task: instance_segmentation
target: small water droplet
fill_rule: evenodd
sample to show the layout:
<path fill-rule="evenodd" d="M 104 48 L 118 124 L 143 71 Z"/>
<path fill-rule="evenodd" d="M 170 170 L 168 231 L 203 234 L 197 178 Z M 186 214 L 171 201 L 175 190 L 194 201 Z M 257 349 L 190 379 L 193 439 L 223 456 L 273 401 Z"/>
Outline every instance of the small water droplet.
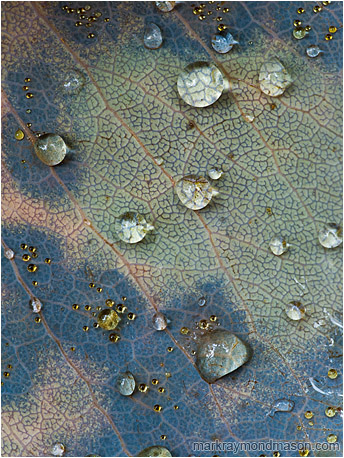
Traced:
<path fill-rule="evenodd" d="M 212 40 L 211 39 L 213 49 L 217 52 L 222 54 L 228 52 L 232 49 L 234 44 L 239 44 L 239 42 L 234 39 L 230 32 L 226 29 L 225 30 L 221 30 L 220 32 L 213 35 Z"/>
<path fill-rule="evenodd" d="M 52 455 L 55 456 L 62 457 L 64 454 L 66 449 L 64 445 L 65 444 L 59 443 L 55 443 L 52 448 Z"/>
<path fill-rule="evenodd" d="M 319 54 L 323 52 L 317 45 L 310 45 L 306 50 L 306 55 L 307 53 L 308 57 L 314 58 L 318 56 Z"/>
<path fill-rule="evenodd" d="M 181 72 L 178 78 L 177 86 L 180 97 L 188 104 L 195 107 L 205 107 L 213 104 L 219 99 L 226 85 L 224 78 L 221 72 L 213 63 L 200 61 L 200 62 L 191 63 Z"/>
<path fill-rule="evenodd" d="M 273 417 L 276 412 L 289 412 L 293 410 L 295 403 L 289 399 L 283 398 L 275 401 L 271 408 L 271 409 L 268 415 L 272 417 Z"/>
<path fill-rule="evenodd" d="M 97 320 L 100 327 L 106 330 L 112 330 L 116 328 L 119 323 L 121 319 L 117 313 L 114 310 L 110 309 L 103 309 L 98 315 Z"/>
<path fill-rule="evenodd" d="M 30 299 L 30 306 L 34 313 L 38 313 L 40 312 L 42 308 L 42 304 L 39 299 L 35 298 L 34 297 L 31 301 Z"/>
<path fill-rule="evenodd" d="M 253 115 L 247 114 L 243 116 L 246 121 L 252 123 L 255 119 L 255 117 Z"/>
<path fill-rule="evenodd" d="M 158 166 L 159 166 L 163 165 L 164 161 L 165 160 L 161 157 L 158 157 L 155 159 Z"/>
<path fill-rule="evenodd" d="M 288 244 L 283 237 L 277 235 L 275 236 L 274 236 L 270 242 L 269 246 L 271 251 L 274 255 L 279 256 L 286 252 L 288 250 L 289 246 Z"/>
<path fill-rule="evenodd" d="M 213 383 L 220 378 L 232 372 L 241 366 L 249 360 L 251 356 L 251 351 L 250 347 L 235 335 L 228 331 L 224 330 L 216 330 L 208 333 L 201 337 L 196 354 L 196 366 L 202 378 L 209 383 Z"/>
<path fill-rule="evenodd" d="M 153 408 L 154 410 L 154 411 L 158 412 L 162 411 L 162 407 L 160 405 L 156 404 L 156 406 L 155 404 Z"/>
<path fill-rule="evenodd" d="M 46 164 L 50 166 L 54 166 L 60 164 L 66 156 L 67 151 L 67 147 L 62 137 L 57 134 L 50 133 L 40 136 L 36 141 L 34 147 L 36 154 L 41 161 Z"/>
<path fill-rule="evenodd" d="M 291 77 L 283 65 L 276 59 L 271 60 L 266 62 L 262 65 L 259 75 L 260 88 L 262 92 L 269 96 L 276 97 L 283 94 L 287 88 L 291 85 L 293 81 Z"/>
<path fill-rule="evenodd" d="M 307 32 L 305 28 L 301 26 L 297 27 L 296 26 L 293 30 L 293 37 L 298 40 L 304 39 L 307 34 Z"/>
<path fill-rule="evenodd" d="M 204 307 L 206 304 L 206 299 L 203 295 L 200 299 L 199 297 L 198 304 L 200 307 Z"/>
<path fill-rule="evenodd" d="M 134 376 L 131 372 L 127 371 L 126 372 L 119 374 L 118 378 L 117 379 L 117 388 L 121 395 L 125 396 L 129 396 L 133 394 L 135 389 L 135 380 Z"/>
<path fill-rule="evenodd" d="M 85 78 L 83 74 L 78 70 L 74 69 L 70 69 L 64 78 L 63 84 L 62 84 L 64 91 L 69 92 L 67 93 L 72 93 L 77 91 L 80 90 L 85 83 Z"/>
<path fill-rule="evenodd" d="M 338 439 L 336 435 L 334 434 L 329 434 L 327 437 L 327 442 L 329 443 L 333 443 L 337 442 L 337 438 Z"/>
<path fill-rule="evenodd" d="M 140 384 L 138 388 L 140 392 L 144 392 L 143 393 L 147 392 L 148 388 L 149 387 L 145 384 L 144 383 Z"/>
<path fill-rule="evenodd" d="M 313 418 L 314 415 L 312 411 L 306 411 L 304 415 L 306 419 L 310 419 Z"/>
<path fill-rule="evenodd" d="M 292 320 L 297 321 L 301 320 L 304 317 L 305 313 L 305 309 L 303 305 L 298 301 L 291 301 L 288 305 L 287 303 L 286 312 L 287 316 Z"/>
<path fill-rule="evenodd" d="M 162 446 L 156 445 L 147 448 L 141 451 L 137 456 L 140 457 L 172 457 L 172 456 L 169 450 Z"/>
<path fill-rule="evenodd" d="M 327 407 L 325 410 L 325 415 L 330 418 L 334 417 L 336 415 L 336 411 L 335 408 L 331 407 Z"/>
<path fill-rule="evenodd" d="M 161 30 L 158 25 L 155 24 L 150 22 L 146 24 L 144 32 L 144 44 L 146 48 L 151 49 L 158 49 L 162 44 L 163 38 L 162 40 L 162 35 Z"/>
<path fill-rule="evenodd" d="M 337 28 L 334 26 L 330 26 L 328 30 L 329 30 L 330 33 L 336 33 L 337 32 Z"/>
<path fill-rule="evenodd" d="M 156 331 L 161 331 L 167 328 L 167 320 L 165 316 L 161 313 L 159 312 L 155 314 L 154 313 L 152 320 L 154 329 L 158 330 Z"/>
<path fill-rule="evenodd" d="M 207 206 L 213 197 L 219 193 L 211 185 L 207 179 L 201 176 L 189 175 L 179 180 L 176 185 L 176 191 L 179 198 L 182 203 L 188 208 L 194 210 L 198 210 L 203 208 Z"/>
<path fill-rule="evenodd" d="M 223 174 L 224 172 L 221 170 L 217 168 L 211 168 L 208 173 L 209 177 L 214 180 L 218 180 Z"/>
<path fill-rule="evenodd" d="M 25 136 L 24 132 L 20 129 L 18 129 L 15 133 L 15 139 L 19 141 L 23 140 Z"/>
<path fill-rule="evenodd" d="M 189 330 L 187 327 L 183 327 L 180 329 L 180 333 L 184 335 L 188 335 L 190 331 Z"/>
<path fill-rule="evenodd" d="M 9 248 L 7 248 L 6 250 L 5 248 L 4 254 L 6 258 L 10 260 L 14 259 L 15 254 L 14 251 Z"/>
<path fill-rule="evenodd" d="M 37 271 L 38 269 L 37 265 L 33 264 L 29 264 L 27 267 L 27 270 L 32 273 Z"/>
<path fill-rule="evenodd" d="M 115 230 L 121 240 L 127 243 L 136 243 L 140 241 L 145 237 L 148 232 L 153 230 L 155 228 L 151 224 L 147 223 L 146 219 L 140 214 L 136 212 L 127 212 L 118 218 L 115 223 Z"/>
<path fill-rule="evenodd" d="M 318 238 L 321 245 L 326 248 L 335 248 L 342 244 L 343 240 L 343 235 L 342 228 L 338 225 L 334 223 L 330 223 L 326 225 L 319 231 Z"/>
<path fill-rule="evenodd" d="M 329 369 L 328 372 L 328 377 L 331 379 L 336 379 L 338 374 L 336 370 L 337 369 Z"/>

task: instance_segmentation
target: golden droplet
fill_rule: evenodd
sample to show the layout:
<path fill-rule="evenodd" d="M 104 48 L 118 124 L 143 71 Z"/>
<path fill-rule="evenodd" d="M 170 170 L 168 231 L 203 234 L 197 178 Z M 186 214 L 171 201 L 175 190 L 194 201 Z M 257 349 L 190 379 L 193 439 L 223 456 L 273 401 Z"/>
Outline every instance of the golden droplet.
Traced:
<path fill-rule="evenodd" d="M 101 287 L 98 287 L 97 290 L 98 293 L 101 293 L 103 291 Z"/>
<path fill-rule="evenodd" d="M 44 262 L 47 264 L 51 264 L 51 259 L 49 258 L 45 258 Z"/>
<path fill-rule="evenodd" d="M 308 32 L 313 28 L 309 25 L 306 25 L 305 27 L 305 31 Z"/>
<path fill-rule="evenodd" d="M 336 33 L 337 32 L 337 28 L 334 26 L 330 26 L 328 30 L 329 30 L 330 33 Z"/>
<path fill-rule="evenodd" d="M 38 257 L 38 253 L 36 252 L 34 252 L 31 254 L 32 258 L 37 258 Z"/>
<path fill-rule="evenodd" d="M 327 6 L 333 2 L 329 0 L 330 1 L 324 1 L 321 3 L 325 6 Z"/>
<path fill-rule="evenodd" d="M 305 12 L 304 8 L 301 7 L 297 9 L 297 13 L 300 14 L 304 13 Z"/>
<path fill-rule="evenodd" d="M 75 24 L 76 27 L 82 26 L 82 22 L 81 21 L 77 21 Z"/>
<path fill-rule="evenodd" d="M 309 426 L 314 426 L 314 422 L 313 421 L 309 421 L 308 425 L 309 423 Z"/>
<path fill-rule="evenodd" d="M 29 129 L 32 125 L 32 123 L 28 123 L 26 124 Z"/>
<path fill-rule="evenodd" d="M 165 390 L 164 387 L 159 387 L 158 390 L 160 393 L 164 393 Z"/>
<path fill-rule="evenodd" d="M 187 327 L 183 327 L 180 329 L 180 333 L 184 335 L 190 334 L 189 333 L 189 329 Z"/>
<path fill-rule="evenodd" d="M 98 18 L 102 16 L 102 13 L 100 12 L 95 12 L 94 15 L 97 19 Z"/>
<path fill-rule="evenodd" d="M 227 29 L 227 26 L 223 24 L 219 24 L 217 28 L 219 31 L 223 31 Z"/>
<path fill-rule="evenodd" d="M 328 377 L 331 379 L 333 379 L 337 378 L 337 374 L 338 375 L 336 370 L 334 369 L 329 369 L 328 373 Z"/>
<path fill-rule="evenodd" d="M 104 18 L 104 22 L 109 22 L 110 19 L 108 18 Z"/>
<path fill-rule="evenodd" d="M 166 371 L 165 376 L 167 379 L 171 377 L 173 375 L 169 372 L 167 372 Z"/>
<path fill-rule="evenodd" d="M 116 304 L 115 303 L 113 300 L 109 299 L 108 298 L 105 302 L 106 306 L 111 307 L 112 307 Z"/>
<path fill-rule="evenodd" d="M 220 22 L 224 19 L 220 16 L 216 18 L 216 21 Z"/>
<path fill-rule="evenodd" d="M 79 309 L 79 305 L 77 304 L 73 304 L 72 307 L 74 310 L 78 310 Z"/>
<path fill-rule="evenodd" d="M 26 262 L 30 260 L 31 259 L 29 254 L 25 254 L 22 256 L 22 260 Z"/>
<path fill-rule="evenodd" d="M 4 372 L 3 376 L 4 374 L 4 377 L 9 377 L 10 375 L 10 373 L 8 372 Z"/>
<path fill-rule="evenodd" d="M 22 250 L 26 250 L 27 249 L 27 245 L 24 243 L 23 242 L 20 246 L 20 247 Z"/>
<path fill-rule="evenodd" d="M 199 323 L 199 328 L 202 329 L 206 329 L 208 328 L 208 324 L 206 320 L 201 320 Z"/>
<path fill-rule="evenodd" d="M 154 379 L 156 378 L 152 379 L 151 383 L 154 385 L 157 385 L 159 383 L 158 379 Z"/>
<path fill-rule="evenodd" d="M 91 33 L 87 35 L 87 38 L 91 39 L 95 38 L 95 34 L 93 33 Z"/>
<path fill-rule="evenodd" d="M 32 93 L 27 93 L 26 96 L 26 98 L 30 99 L 34 97 Z"/>
<path fill-rule="evenodd" d="M 322 11 L 322 7 L 319 5 L 317 5 L 313 7 L 313 11 L 314 13 L 318 13 Z"/>
<path fill-rule="evenodd" d="M 96 309 L 97 310 L 99 311 L 103 309 L 102 308 L 101 306 L 97 306 Z"/>
<path fill-rule="evenodd" d="M 268 208 L 267 206 L 266 211 L 269 216 L 272 215 L 272 210 L 269 206 Z"/>
<path fill-rule="evenodd" d="M 12 369 L 12 365 L 10 364 L 8 364 L 7 367 L 8 369 Z"/>
<path fill-rule="evenodd" d="M 178 410 L 179 408 L 179 406 L 178 405 L 174 405 L 174 410 Z"/>
<path fill-rule="evenodd" d="M 206 16 L 203 14 L 202 13 L 199 17 L 199 20 L 202 21 L 206 19 Z"/>
<path fill-rule="evenodd" d="M 127 297 L 126 296 L 122 296 L 122 301 L 126 301 L 127 299 Z"/>
<path fill-rule="evenodd" d="M 159 412 L 163 409 L 162 408 L 160 405 L 156 404 L 155 406 L 154 404 L 154 411 Z"/>
<path fill-rule="evenodd" d="M 297 425 L 296 429 L 299 431 L 302 429 L 301 425 Z"/>
<path fill-rule="evenodd" d="M 160 436 L 161 440 L 166 440 L 167 436 L 166 435 L 162 435 Z"/>
<path fill-rule="evenodd" d="M 29 264 L 27 267 L 27 270 L 30 272 L 36 272 L 38 268 L 37 266 L 33 264 Z"/>
<path fill-rule="evenodd" d="M 335 416 L 336 415 L 336 411 L 335 408 L 331 407 L 327 407 L 325 410 L 325 414 L 326 416 L 331 418 Z"/>
<path fill-rule="evenodd" d="M 217 321 L 217 316 L 215 315 L 211 315 L 209 319 L 210 321 L 215 322 Z"/>
<path fill-rule="evenodd" d="M 135 314 L 130 312 L 127 316 L 129 320 L 135 320 L 136 316 Z"/>
<path fill-rule="evenodd" d="M 25 136 L 24 132 L 22 130 L 18 129 L 15 133 L 15 139 L 19 141 L 23 140 Z"/>
<path fill-rule="evenodd" d="M 229 8 L 227 7 L 225 9 L 224 7 L 222 11 L 224 12 L 222 13 L 228 13 L 229 12 Z"/>
<path fill-rule="evenodd" d="M 109 335 L 109 339 L 110 341 L 115 343 L 119 341 L 120 340 L 120 336 L 118 334 L 114 333 L 113 333 Z"/>
<path fill-rule="evenodd" d="M 75 347 L 71 347 L 70 349 L 71 351 L 75 351 Z"/>
<path fill-rule="evenodd" d="M 305 450 L 299 450 L 299 453 L 301 457 L 307 457 L 309 454 L 310 453 L 308 449 L 303 449 Z"/>
<path fill-rule="evenodd" d="M 89 329 L 89 327 L 87 326 L 83 326 L 83 331 L 87 332 Z"/>
<path fill-rule="evenodd" d="M 330 34 L 326 34 L 325 36 L 325 40 L 329 41 L 333 39 L 333 36 Z"/>
<path fill-rule="evenodd" d="M 148 388 L 149 387 L 145 384 L 140 384 L 138 388 L 140 392 L 147 392 Z"/>
<path fill-rule="evenodd" d="M 327 442 L 329 443 L 333 443 L 337 442 L 337 436 L 334 434 L 329 434 L 327 437 Z"/>
<path fill-rule="evenodd" d="M 167 350 L 168 352 L 172 352 L 174 350 L 173 347 L 168 347 Z"/>
<path fill-rule="evenodd" d="M 296 19 L 296 20 L 293 21 L 293 25 L 296 27 L 301 26 L 302 22 L 301 21 Z"/>
<path fill-rule="evenodd" d="M 91 282 L 90 284 L 89 282 L 89 287 L 92 288 L 94 288 L 96 286 L 95 283 Z"/>
<path fill-rule="evenodd" d="M 25 92 L 26 91 L 30 88 L 29 87 L 24 85 L 22 88 Z"/>
<path fill-rule="evenodd" d="M 41 318 L 39 317 L 35 317 L 34 321 L 37 323 L 40 323 L 41 322 Z"/>
<path fill-rule="evenodd" d="M 24 82 L 27 83 L 31 82 L 31 78 L 27 77 L 28 78 L 25 78 Z"/>
<path fill-rule="evenodd" d="M 193 14 L 196 15 L 200 14 L 201 12 L 202 14 L 202 8 L 198 7 L 195 7 L 193 10 Z"/>
<path fill-rule="evenodd" d="M 273 451 L 273 457 L 280 457 L 280 452 L 279 451 L 275 451 L 274 453 Z"/>
<path fill-rule="evenodd" d="M 21 160 L 21 164 L 22 162 L 23 164 L 27 162 L 25 160 Z"/>
<path fill-rule="evenodd" d="M 312 411 L 306 411 L 304 415 L 306 419 L 309 419 L 313 418 L 313 414 L 314 415 Z"/>
<path fill-rule="evenodd" d="M 34 280 L 33 282 L 32 280 L 32 285 L 35 286 L 39 285 L 38 284 L 38 282 Z"/>
<path fill-rule="evenodd" d="M 127 309 L 127 307 L 122 304 L 118 304 L 116 308 L 116 310 L 120 313 L 124 313 Z"/>
<path fill-rule="evenodd" d="M 36 251 L 36 247 L 32 246 L 28 246 L 30 247 L 28 248 L 31 253 L 32 251 L 32 253 Z"/>
<path fill-rule="evenodd" d="M 90 311 L 92 307 L 89 305 L 85 305 L 84 307 L 86 311 Z"/>

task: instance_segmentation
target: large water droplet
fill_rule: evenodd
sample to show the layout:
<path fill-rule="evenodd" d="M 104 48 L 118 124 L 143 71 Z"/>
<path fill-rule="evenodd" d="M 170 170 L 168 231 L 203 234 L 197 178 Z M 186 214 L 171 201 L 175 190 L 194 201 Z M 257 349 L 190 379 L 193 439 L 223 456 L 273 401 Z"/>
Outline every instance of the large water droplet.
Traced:
<path fill-rule="evenodd" d="M 195 107 L 206 107 L 216 102 L 221 95 L 225 87 L 225 84 L 223 76 L 219 69 L 212 63 L 206 62 L 196 62 L 188 65 L 180 74 L 177 82 L 177 86 L 180 97 L 188 104 Z"/>
<path fill-rule="evenodd" d="M 135 389 L 135 379 L 132 373 L 128 371 L 125 372 L 120 374 L 119 375 L 117 379 L 117 388 L 121 395 L 125 396 L 129 396 L 133 394 Z"/>
<path fill-rule="evenodd" d="M 65 157 L 67 151 L 67 147 L 62 137 L 56 134 L 50 133 L 40 136 L 36 141 L 34 147 L 36 154 L 41 161 L 46 164 L 50 166 L 54 166 L 61 163 Z"/>
<path fill-rule="evenodd" d="M 252 354 L 250 347 L 235 335 L 228 331 L 224 330 L 219 330 L 210 332 L 202 336 L 196 352 L 196 366 L 199 371 L 202 378 L 209 383 L 213 383 L 220 378 L 232 372 L 241 366 L 249 360 Z"/>
<path fill-rule="evenodd" d="M 55 443 L 52 448 L 52 455 L 55 456 L 62 457 L 64 454 L 66 449 L 64 445 L 65 444 L 59 443 Z"/>
<path fill-rule="evenodd" d="M 269 416 L 273 417 L 276 412 L 289 412 L 293 410 L 295 403 L 289 399 L 283 398 L 275 401 L 271 408 L 270 413 L 269 411 Z"/>
<path fill-rule="evenodd" d="M 146 48 L 151 49 L 158 49 L 161 45 L 163 40 L 161 30 L 158 25 L 157 25 L 153 23 L 147 23 L 145 27 L 144 36 L 144 44 Z"/>
<path fill-rule="evenodd" d="M 339 246 L 343 241 L 343 235 L 342 228 L 338 225 L 334 223 L 330 223 L 326 225 L 319 231 L 318 238 L 321 245 L 326 248 L 334 248 Z"/>
<path fill-rule="evenodd" d="M 155 228 L 151 224 L 147 223 L 146 219 L 140 214 L 136 212 L 127 212 L 118 218 L 115 223 L 115 230 L 121 240 L 125 242 L 130 244 L 139 242 L 145 237 L 148 232 L 153 230 Z"/>
<path fill-rule="evenodd" d="M 306 53 L 309 57 L 314 58 L 318 56 L 319 54 L 323 52 L 317 45 L 311 45 L 306 49 Z"/>
<path fill-rule="evenodd" d="M 161 331 L 167 328 L 167 320 L 165 316 L 161 313 L 159 312 L 155 314 L 154 313 L 152 320 L 153 326 L 155 330 Z"/>
<path fill-rule="evenodd" d="M 211 200 L 213 196 L 217 195 L 219 193 L 211 185 L 207 179 L 201 176 L 200 177 L 193 175 L 188 175 L 179 180 L 176 185 L 176 191 L 179 198 L 182 203 L 188 208 L 194 210 L 198 210 L 203 208 L 208 205 Z"/>
<path fill-rule="evenodd" d="M 262 65 L 259 75 L 260 88 L 262 92 L 270 96 L 275 97 L 282 95 L 287 88 L 291 85 L 293 81 L 291 77 L 283 65 L 276 59 L 271 60 L 266 62 Z"/>
<path fill-rule="evenodd" d="M 211 42 L 212 42 L 212 46 L 215 51 L 219 53 L 226 53 L 230 51 L 233 47 L 234 44 L 239 44 L 233 37 L 229 31 L 225 29 L 225 30 L 222 31 L 213 35 Z"/>
<path fill-rule="evenodd" d="M 39 299 L 35 298 L 34 297 L 31 301 L 30 299 L 30 306 L 34 313 L 38 313 L 40 312 L 42 308 L 42 304 Z"/>
<path fill-rule="evenodd" d="M 14 251 L 9 248 L 8 248 L 4 250 L 4 254 L 7 259 L 11 260 L 13 259 L 15 254 Z"/>
<path fill-rule="evenodd" d="M 74 69 L 72 69 L 68 71 L 64 78 L 63 85 L 64 92 L 65 91 L 69 93 L 75 92 L 81 89 L 81 88 L 85 83 L 85 78 L 82 73 L 78 70 Z"/>
<path fill-rule="evenodd" d="M 175 6 L 176 1 L 156 1 L 155 3 L 157 8 L 161 11 L 164 12 L 168 12 L 172 11 Z"/>
<path fill-rule="evenodd" d="M 223 171 L 217 168 L 211 168 L 208 173 L 209 177 L 214 180 L 218 180 L 223 174 Z"/>
<path fill-rule="evenodd" d="M 287 316 L 292 320 L 297 321 L 301 320 L 304 317 L 305 313 L 305 309 L 303 305 L 298 301 L 291 301 L 288 305 L 287 303 L 286 312 Z"/>
<path fill-rule="evenodd" d="M 271 240 L 269 245 L 270 249 L 274 255 L 279 256 L 286 252 L 288 250 L 289 246 L 283 237 L 277 236 L 276 236 Z"/>
<path fill-rule="evenodd" d="M 137 456 L 140 457 L 172 457 L 170 451 L 166 448 L 162 446 L 156 445 L 157 446 L 152 446 L 145 449 L 140 452 Z"/>
<path fill-rule="evenodd" d="M 100 327 L 106 330 L 112 330 L 116 328 L 121 319 L 117 313 L 113 310 L 109 309 L 104 309 L 98 314 L 97 321 Z"/>

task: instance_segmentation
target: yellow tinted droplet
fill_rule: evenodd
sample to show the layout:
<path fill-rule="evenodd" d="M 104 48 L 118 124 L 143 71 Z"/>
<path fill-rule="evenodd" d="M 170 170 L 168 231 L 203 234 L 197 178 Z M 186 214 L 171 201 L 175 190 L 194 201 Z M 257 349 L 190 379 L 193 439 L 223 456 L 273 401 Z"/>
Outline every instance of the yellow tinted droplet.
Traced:
<path fill-rule="evenodd" d="M 122 304 L 118 304 L 116 308 L 116 310 L 120 313 L 124 313 L 127 309 L 127 307 Z"/>
<path fill-rule="evenodd" d="M 305 450 L 299 450 L 299 453 L 301 457 L 307 457 L 309 454 L 310 453 L 308 449 L 303 449 Z"/>
<path fill-rule="evenodd" d="M 35 286 L 39 285 L 38 284 L 38 282 L 36 281 L 32 281 L 32 285 Z"/>
<path fill-rule="evenodd" d="M 152 379 L 151 383 L 154 385 L 157 385 L 159 383 L 158 379 Z"/>
<path fill-rule="evenodd" d="M 305 31 L 308 32 L 313 28 L 309 25 L 306 25 L 305 27 Z"/>
<path fill-rule="evenodd" d="M 9 377 L 10 375 L 10 373 L 8 372 L 4 372 L 3 376 L 4 374 L 4 377 Z"/>
<path fill-rule="evenodd" d="M 296 27 L 297 27 L 301 25 L 303 23 L 299 20 L 294 20 L 293 24 L 295 28 Z"/>
<path fill-rule="evenodd" d="M 40 323 L 41 322 L 41 318 L 39 317 L 35 317 L 34 321 L 37 323 Z"/>
<path fill-rule="evenodd" d="M 15 133 L 15 139 L 19 141 L 23 140 L 25 136 L 24 132 L 22 130 L 18 129 Z"/>
<path fill-rule="evenodd" d="M 47 264 L 51 264 L 51 259 L 49 258 L 45 258 L 44 262 Z"/>
<path fill-rule="evenodd" d="M 91 33 L 87 35 L 87 38 L 91 39 L 95 38 L 95 34 L 93 33 Z"/>
<path fill-rule="evenodd" d="M 280 457 L 281 456 L 279 451 L 275 451 L 274 453 L 273 451 L 273 457 Z"/>
<path fill-rule="evenodd" d="M 337 436 L 334 434 L 329 434 L 327 437 L 327 442 L 329 443 L 333 443 L 337 442 Z"/>
<path fill-rule="evenodd" d="M 223 8 L 222 12 L 223 10 L 223 13 L 228 13 L 229 12 L 229 8 Z"/>
<path fill-rule="evenodd" d="M 77 304 L 73 304 L 72 308 L 75 310 L 78 310 L 79 309 L 79 305 Z"/>
<path fill-rule="evenodd" d="M 154 411 L 159 412 L 163 409 L 162 408 L 160 405 L 156 404 L 155 406 L 154 404 Z"/>
<path fill-rule="evenodd" d="M 203 14 L 202 13 L 199 17 L 199 20 L 202 21 L 206 19 L 206 16 Z"/>
<path fill-rule="evenodd" d="M 149 387 L 145 384 L 140 384 L 138 388 L 140 392 L 147 392 L 148 388 Z"/>
<path fill-rule="evenodd" d="M 178 404 L 177 406 L 176 404 L 174 407 L 174 410 L 178 410 L 179 408 Z"/>
<path fill-rule="evenodd" d="M 89 305 L 85 305 L 85 307 L 84 307 L 86 311 L 90 311 L 91 310 L 91 306 Z"/>
<path fill-rule="evenodd" d="M 21 249 L 23 250 L 27 249 L 27 245 L 24 243 L 23 242 L 20 246 Z"/>
<path fill-rule="evenodd" d="M 331 418 L 335 416 L 336 414 L 336 410 L 332 407 L 327 407 L 325 411 L 325 414 L 326 416 Z"/>
<path fill-rule="evenodd" d="M 57 165 L 61 163 L 65 157 L 67 152 L 67 147 L 62 137 L 56 134 L 50 133 L 41 136 L 37 139 L 34 146 L 37 157 L 44 163 L 49 166 L 53 166 Z"/>
<path fill-rule="evenodd" d="M 113 333 L 109 335 L 109 340 L 114 343 L 118 342 L 120 340 L 120 336 L 118 334 L 114 333 Z"/>
<path fill-rule="evenodd" d="M 24 82 L 27 83 L 31 82 L 31 78 L 27 77 L 28 78 L 25 78 Z"/>
<path fill-rule="evenodd" d="M 310 419 L 313 418 L 313 414 L 314 415 L 312 411 L 306 411 L 304 415 L 306 419 Z"/>
<path fill-rule="evenodd" d="M 159 387 L 158 391 L 161 393 L 164 393 L 165 390 L 164 387 Z"/>
<path fill-rule="evenodd" d="M 33 94 L 31 93 L 27 93 L 26 96 L 26 98 L 30 99 L 33 98 Z"/>
<path fill-rule="evenodd" d="M 217 316 L 213 315 L 211 315 L 209 319 L 211 320 L 209 321 L 216 322 L 217 320 Z"/>
<path fill-rule="evenodd" d="M 208 328 L 208 324 L 206 320 L 201 320 L 199 323 L 200 330 L 201 329 L 206 329 Z"/>
<path fill-rule="evenodd" d="M 299 431 L 303 428 L 299 425 L 297 425 L 296 429 Z"/>
<path fill-rule="evenodd" d="M 89 283 L 89 286 L 90 288 L 94 288 L 96 286 L 95 283 Z"/>
<path fill-rule="evenodd" d="M 36 247 L 33 246 L 29 246 L 28 250 L 33 253 L 36 251 Z"/>
<path fill-rule="evenodd" d="M 28 254 L 24 254 L 22 257 L 22 260 L 26 262 L 30 260 L 31 259 L 29 255 Z"/>
<path fill-rule="evenodd" d="M 167 436 L 166 435 L 162 435 L 160 436 L 161 440 L 166 440 Z"/>
<path fill-rule="evenodd" d="M 120 321 L 121 320 L 119 316 L 114 310 L 110 309 L 105 309 L 98 314 L 98 316 L 97 320 L 100 327 L 106 330 L 112 330 L 116 328 Z"/>
<path fill-rule="evenodd" d="M 338 375 L 336 370 L 334 369 L 329 369 L 328 373 L 328 377 L 331 379 L 333 379 L 337 378 L 337 374 Z"/>
<path fill-rule="evenodd" d="M 313 421 L 309 421 L 308 425 L 309 423 L 309 426 L 314 426 L 314 422 Z"/>
<path fill-rule="evenodd" d="M 36 272 L 38 268 L 37 266 L 33 264 L 29 264 L 27 267 L 27 270 L 30 272 Z"/>
<path fill-rule="evenodd" d="M 128 315 L 127 315 L 129 320 L 135 320 L 136 319 L 136 315 L 133 313 L 128 313 Z"/>
<path fill-rule="evenodd" d="M 105 302 L 106 306 L 111 307 L 112 307 L 116 304 L 115 303 L 113 300 L 109 299 L 108 298 Z"/>
<path fill-rule="evenodd" d="M 172 352 L 174 350 L 173 347 L 168 347 L 167 350 L 168 352 Z"/>
<path fill-rule="evenodd" d="M 295 27 L 293 31 L 293 37 L 296 39 L 300 40 L 304 38 L 307 34 L 307 32 L 305 28 L 303 27 Z"/>
<path fill-rule="evenodd" d="M 314 13 L 318 13 L 322 11 L 322 7 L 318 5 L 317 5 L 313 7 L 313 11 Z"/>
<path fill-rule="evenodd" d="M 329 30 L 330 33 L 334 33 L 337 32 L 337 28 L 334 26 L 330 26 L 328 30 Z"/>
<path fill-rule="evenodd" d="M 330 34 L 326 34 L 325 36 L 325 40 L 329 41 L 333 39 L 333 36 Z"/>
<path fill-rule="evenodd" d="M 101 293 L 102 292 L 102 288 L 100 287 L 98 287 L 97 290 L 98 293 Z"/>
<path fill-rule="evenodd" d="M 186 335 L 189 333 L 189 329 L 186 327 L 182 327 L 180 330 L 180 332 L 181 334 Z"/>

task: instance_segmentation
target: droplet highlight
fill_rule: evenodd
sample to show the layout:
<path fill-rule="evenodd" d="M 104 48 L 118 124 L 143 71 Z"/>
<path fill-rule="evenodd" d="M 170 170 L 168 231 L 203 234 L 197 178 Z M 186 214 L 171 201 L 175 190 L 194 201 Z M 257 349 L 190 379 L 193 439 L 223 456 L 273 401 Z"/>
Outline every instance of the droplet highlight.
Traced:
<path fill-rule="evenodd" d="M 304 317 L 305 313 L 305 309 L 303 305 L 298 301 L 292 301 L 287 305 L 286 309 L 286 313 L 289 318 L 294 321 L 298 321 L 302 319 Z"/>
<path fill-rule="evenodd" d="M 162 446 L 156 445 L 157 446 L 152 446 L 145 449 L 140 452 L 137 456 L 140 457 L 172 457 L 170 451 L 166 448 Z"/>
<path fill-rule="evenodd" d="M 162 12 L 169 12 L 173 10 L 175 6 L 176 2 L 174 1 L 156 1 L 155 3 L 157 8 Z"/>
<path fill-rule="evenodd" d="M 120 394 L 124 396 L 129 396 L 133 394 L 135 390 L 135 386 L 136 384 L 134 376 L 131 372 L 127 371 L 126 372 L 119 374 L 118 378 L 117 379 L 117 388 Z"/>
<path fill-rule="evenodd" d="M 330 223 L 326 225 L 319 231 L 318 236 L 319 241 L 322 246 L 329 249 L 335 248 L 342 244 L 343 240 L 343 235 L 342 228 L 338 225 L 334 223 Z"/>
<path fill-rule="evenodd" d="M 99 325 L 102 329 L 108 330 L 112 330 L 116 328 L 119 323 L 121 319 L 118 314 L 114 310 L 108 309 L 104 309 L 98 314 L 97 321 Z"/>
<path fill-rule="evenodd" d="M 283 237 L 279 236 L 274 236 L 270 242 L 269 245 L 271 251 L 275 256 L 279 256 L 285 253 L 289 249 L 289 245 L 288 244 Z"/>
<path fill-rule="evenodd" d="M 9 248 L 8 248 L 4 250 L 4 254 L 7 259 L 10 260 L 14 259 L 15 254 L 14 251 Z"/>
<path fill-rule="evenodd" d="M 319 54 L 323 52 L 319 47 L 320 46 L 314 45 L 309 45 L 311 46 L 307 47 L 306 52 L 307 56 L 311 58 L 315 58 L 319 56 Z"/>
<path fill-rule="evenodd" d="M 36 298 L 32 298 L 34 299 L 30 300 L 30 306 L 32 310 L 34 313 L 38 313 L 40 312 L 42 308 L 42 304 L 40 300 Z"/>
<path fill-rule="evenodd" d="M 72 70 L 69 70 L 65 77 L 62 85 L 65 92 L 70 93 L 78 92 L 84 85 L 85 83 L 85 78 L 83 74 L 79 71 L 75 69 L 70 69 Z"/>
<path fill-rule="evenodd" d="M 228 52 L 232 49 L 235 44 L 239 44 L 239 42 L 234 39 L 230 32 L 226 29 L 224 30 L 223 30 L 218 33 L 214 34 L 211 41 L 213 49 L 217 52 L 223 54 Z"/>
<path fill-rule="evenodd" d="M 165 316 L 161 313 L 159 312 L 155 314 L 154 313 L 152 320 L 153 326 L 155 330 L 160 331 L 165 330 L 167 326 L 167 320 Z"/>

